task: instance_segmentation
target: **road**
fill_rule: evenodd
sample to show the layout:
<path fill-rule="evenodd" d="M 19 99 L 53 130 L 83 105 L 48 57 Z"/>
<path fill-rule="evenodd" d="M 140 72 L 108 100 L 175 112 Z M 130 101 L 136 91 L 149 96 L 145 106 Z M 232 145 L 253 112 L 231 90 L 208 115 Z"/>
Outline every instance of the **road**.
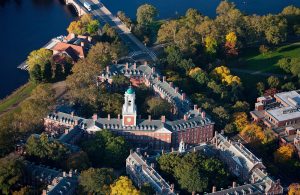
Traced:
<path fill-rule="evenodd" d="M 92 6 L 92 11 L 89 12 L 102 23 L 108 23 L 111 27 L 115 28 L 115 29 L 119 36 L 122 40 L 128 47 L 131 54 L 131 55 L 140 54 L 145 54 L 143 55 L 145 56 L 141 55 L 147 59 L 151 59 L 152 61 L 156 61 L 157 59 L 156 54 L 152 51 L 149 49 L 132 34 L 128 28 L 119 18 L 114 16 L 103 4 L 96 0 L 91 1 L 95 4 L 93 5 Z"/>

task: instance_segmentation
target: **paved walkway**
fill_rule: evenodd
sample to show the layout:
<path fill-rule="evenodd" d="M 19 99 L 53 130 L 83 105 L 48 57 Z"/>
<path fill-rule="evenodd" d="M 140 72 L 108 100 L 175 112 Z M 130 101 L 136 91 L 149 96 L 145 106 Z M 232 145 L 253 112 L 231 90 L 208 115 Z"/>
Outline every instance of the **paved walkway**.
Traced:
<path fill-rule="evenodd" d="M 284 74 L 277 74 L 264 72 L 251 70 L 241 69 L 234 68 L 230 68 L 231 71 L 236 72 L 244 73 L 254 75 L 266 76 L 267 77 L 271 76 L 275 76 L 279 78 L 283 78 L 290 77 L 290 75 Z"/>

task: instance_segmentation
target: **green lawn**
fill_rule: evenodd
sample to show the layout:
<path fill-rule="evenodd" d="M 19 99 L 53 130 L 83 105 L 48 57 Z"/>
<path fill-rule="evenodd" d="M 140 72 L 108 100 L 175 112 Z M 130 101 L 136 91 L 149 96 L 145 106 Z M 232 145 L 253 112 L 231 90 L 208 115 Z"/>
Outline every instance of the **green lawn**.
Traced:
<path fill-rule="evenodd" d="M 259 71 L 265 73 L 286 74 L 277 64 L 278 60 L 284 57 L 299 57 L 300 59 L 300 42 L 291 44 L 283 46 L 282 46 L 266 54 L 260 54 L 257 48 L 253 49 L 248 49 L 244 51 L 241 55 L 238 60 L 236 60 L 229 62 L 229 67 L 237 68 L 242 69 L 248 70 Z"/>
<path fill-rule="evenodd" d="M 14 92 L 10 95 L 4 99 L 2 100 L 0 100 L 0 114 L 9 110 L 15 107 L 22 101 L 28 97 L 32 91 L 36 86 L 37 85 L 30 83 L 32 82 L 29 82 L 19 88 Z"/>

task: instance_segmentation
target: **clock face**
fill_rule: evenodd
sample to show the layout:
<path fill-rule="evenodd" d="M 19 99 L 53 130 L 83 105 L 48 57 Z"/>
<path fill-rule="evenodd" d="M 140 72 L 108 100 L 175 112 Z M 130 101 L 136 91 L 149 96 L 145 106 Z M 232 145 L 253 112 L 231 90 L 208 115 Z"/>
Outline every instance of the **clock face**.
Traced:
<path fill-rule="evenodd" d="M 124 116 L 124 125 L 127 126 L 133 126 L 135 124 L 134 121 L 134 116 Z"/>

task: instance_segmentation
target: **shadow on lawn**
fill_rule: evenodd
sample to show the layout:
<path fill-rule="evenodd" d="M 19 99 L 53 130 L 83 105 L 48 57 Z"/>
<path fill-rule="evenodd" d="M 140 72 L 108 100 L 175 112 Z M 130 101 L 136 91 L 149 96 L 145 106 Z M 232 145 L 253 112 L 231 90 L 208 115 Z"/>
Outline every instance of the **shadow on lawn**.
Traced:
<path fill-rule="evenodd" d="M 271 58 L 255 59 L 250 59 L 245 61 L 244 63 L 246 63 L 251 66 L 250 68 L 249 66 L 249 69 L 253 69 L 251 68 L 252 67 L 256 69 L 257 68 L 261 69 L 259 70 L 274 69 L 272 68 L 276 69 L 278 67 L 274 66 L 277 64 L 278 60 L 279 60 L 285 56 L 279 55 L 278 56 L 270 57 Z"/>
<path fill-rule="evenodd" d="M 279 49 L 278 52 L 286 52 L 300 48 L 300 44 L 295 44 L 285 47 Z"/>

